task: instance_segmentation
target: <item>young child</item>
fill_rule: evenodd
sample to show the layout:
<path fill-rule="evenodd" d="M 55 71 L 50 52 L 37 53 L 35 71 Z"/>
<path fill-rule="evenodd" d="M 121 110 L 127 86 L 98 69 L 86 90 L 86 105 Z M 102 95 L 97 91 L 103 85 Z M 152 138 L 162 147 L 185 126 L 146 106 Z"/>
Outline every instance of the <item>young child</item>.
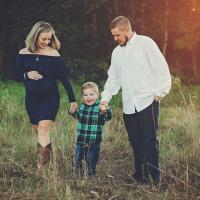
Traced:
<path fill-rule="evenodd" d="M 98 85 L 93 82 L 86 82 L 82 87 L 82 103 L 79 108 L 78 111 L 72 114 L 71 115 L 78 119 L 77 130 L 76 156 L 75 161 L 75 173 L 79 176 L 83 176 L 82 160 L 85 159 L 87 164 L 88 176 L 94 176 L 96 172 L 96 165 L 98 161 L 100 150 L 100 144 L 102 141 L 103 125 L 104 127 L 105 122 L 110 120 L 112 116 L 111 110 L 108 108 L 102 108 L 102 110 L 106 110 L 102 113 L 99 108 L 100 102 L 98 98 L 99 94 L 98 93 Z"/>

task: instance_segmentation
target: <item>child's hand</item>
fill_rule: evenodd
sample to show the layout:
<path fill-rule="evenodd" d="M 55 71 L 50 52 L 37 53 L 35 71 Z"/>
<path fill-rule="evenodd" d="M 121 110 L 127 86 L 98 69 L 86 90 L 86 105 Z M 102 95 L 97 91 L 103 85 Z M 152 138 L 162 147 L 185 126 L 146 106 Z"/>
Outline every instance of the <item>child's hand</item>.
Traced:
<path fill-rule="evenodd" d="M 108 103 L 106 101 L 102 101 L 100 104 L 100 111 L 104 113 L 108 112 L 106 111 L 108 108 Z"/>
<path fill-rule="evenodd" d="M 100 105 L 100 110 L 103 114 L 107 114 L 107 109 L 108 111 L 109 107 L 108 105 L 101 104 L 103 105 Z"/>
<path fill-rule="evenodd" d="M 100 108 L 101 112 L 105 113 L 107 109 L 106 106 L 107 105 L 100 105 Z"/>

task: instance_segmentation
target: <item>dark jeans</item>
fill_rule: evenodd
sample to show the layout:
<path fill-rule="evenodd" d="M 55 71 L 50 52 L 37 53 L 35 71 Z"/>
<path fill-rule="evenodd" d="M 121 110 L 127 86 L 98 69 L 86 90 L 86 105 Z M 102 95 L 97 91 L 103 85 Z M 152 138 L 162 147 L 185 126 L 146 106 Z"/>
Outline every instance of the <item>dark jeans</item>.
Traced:
<path fill-rule="evenodd" d="M 135 171 L 134 178 L 138 181 L 149 180 L 150 175 L 154 182 L 159 182 L 160 178 L 159 161 L 159 143 L 157 139 L 158 122 L 159 108 L 159 103 L 154 101 L 150 106 L 139 112 L 132 114 L 124 114 L 123 116 L 130 143 L 132 147 L 135 159 Z"/>
<path fill-rule="evenodd" d="M 77 175 L 83 176 L 82 161 L 84 159 L 85 159 L 87 164 L 88 176 L 92 176 L 95 175 L 96 171 L 96 165 L 98 161 L 99 157 L 100 149 L 100 144 L 91 143 L 87 145 L 81 144 L 77 144 L 76 147 L 76 152 L 75 167 L 75 171 Z"/>

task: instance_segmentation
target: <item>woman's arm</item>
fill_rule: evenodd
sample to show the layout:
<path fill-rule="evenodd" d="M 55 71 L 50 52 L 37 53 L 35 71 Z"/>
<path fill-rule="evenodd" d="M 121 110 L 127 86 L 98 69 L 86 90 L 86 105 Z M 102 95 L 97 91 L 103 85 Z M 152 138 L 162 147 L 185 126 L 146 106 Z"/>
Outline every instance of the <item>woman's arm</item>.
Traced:
<path fill-rule="evenodd" d="M 67 93 L 70 103 L 75 102 L 76 102 L 76 100 L 73 90 L 71 83 L 69 80 L 70 75 L 69 70 L 65 64 L 64 63 L 63 57 L 59 59 L 58 68 L 58 77 L 62 83 Z"/>

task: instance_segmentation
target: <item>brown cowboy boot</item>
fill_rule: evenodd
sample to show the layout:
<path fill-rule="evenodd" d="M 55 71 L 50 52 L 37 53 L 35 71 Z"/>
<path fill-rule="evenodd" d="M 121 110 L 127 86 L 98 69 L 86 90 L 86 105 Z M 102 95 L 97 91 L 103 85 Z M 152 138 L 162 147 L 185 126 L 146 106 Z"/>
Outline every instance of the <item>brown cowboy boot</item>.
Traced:
<path fill-rule="evenodd" d="M 49 163 L 49 162 L 52 158 L 53 154 L 52 155 L 52 150 L 51 143 L 49 143 L 46 147 L 42 147 L 39 143 L 38 147 L 39 146 L 38 161 L 38 168 L 40 169 Z"/>

